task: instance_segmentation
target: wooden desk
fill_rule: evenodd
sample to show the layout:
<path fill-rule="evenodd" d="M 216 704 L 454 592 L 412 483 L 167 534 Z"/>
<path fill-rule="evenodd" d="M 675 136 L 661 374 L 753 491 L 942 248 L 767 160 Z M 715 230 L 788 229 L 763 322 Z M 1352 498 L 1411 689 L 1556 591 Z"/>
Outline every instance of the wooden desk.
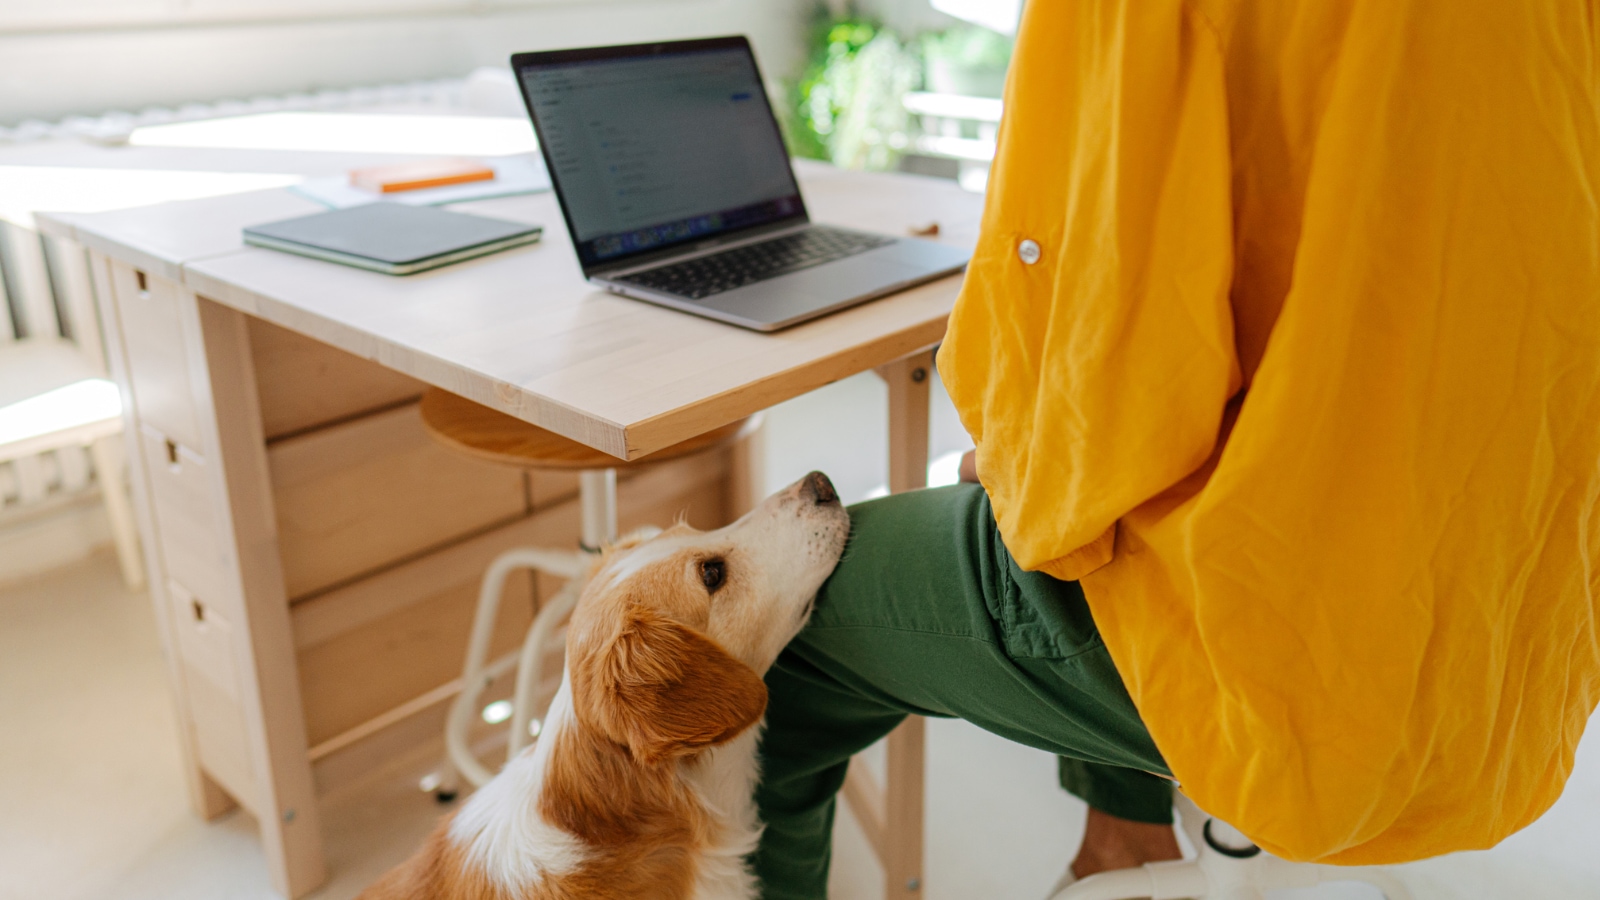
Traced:
<path fill-rule="evenodd" d="M 455 208 L 545 225 L 543 244 L 400 279 L 240 245 L 241 228 L 317 209 L 286 191 L 268 191 L 102 214 L 39 216 L 43 230 L 87 245 L 115 375 L 126 391 L 138 505 L 161 586 L 155 591 L 183 716 L 195 807 L 209 817 L 237 801 L 256 814 L 276 883 L 287 896 L 302 896 L 325 878 L 316 794 L 433 728 L 452 685 L 410 695 L 391 683 L 417 668 L 406 655 L 379 650 L 398 640 L 410 654 L 436 657 L 449 629 L 427 629 L 419 642 L 407 617 L 420 608 L 455 610 L 494 552 L 513 544 L 543 543 L 575 514 L 556 482 L 522 488 L 472 462 L 431 455 L 414 441 L 409 404 L 422 382 L 440 386 L 625 459 L 636 458 L 849 375 L 873 368 L 889 382 L 892 491 L 925 484 L 931 348 L 941 337 L 961 279 L 953 277 L 769 336 L 606 295 L 583 282 L 552 194 L 465 203 Z M 945 241 L 972 246 L 982 201 L 947 182 L 909 176 L 852 174 L 804 162 L 797 167 L 814 219 L 893 233 L 938 221 Z M 922 722 L 913 719 L 890 737 L 886 791 L 856 766 L 845 793 L 885 866 L 890 900 L 915 896 L 921 885 Z M 722 472 L 690 461 L 652 472 L 623 493 L 622 519 L 649 518 L 710 490 L 733 494 Z M 390 644 L 359 636 L 386 627 Z"/>

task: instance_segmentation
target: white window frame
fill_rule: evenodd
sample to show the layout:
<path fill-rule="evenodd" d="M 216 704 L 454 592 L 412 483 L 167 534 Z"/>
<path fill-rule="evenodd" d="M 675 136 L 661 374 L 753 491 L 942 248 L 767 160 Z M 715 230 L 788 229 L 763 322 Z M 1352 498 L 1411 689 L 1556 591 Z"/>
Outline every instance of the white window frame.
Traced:
<path fill-rule="evenodd" d="M 598 0 L 141 0 L 55 0 L 46 4 L 36 0 L 0 0 L 0 35 L 103 30 L 114 28 L 272 23 L 350 19 L 479 14 L 539 7 L 590 3 Z"/>

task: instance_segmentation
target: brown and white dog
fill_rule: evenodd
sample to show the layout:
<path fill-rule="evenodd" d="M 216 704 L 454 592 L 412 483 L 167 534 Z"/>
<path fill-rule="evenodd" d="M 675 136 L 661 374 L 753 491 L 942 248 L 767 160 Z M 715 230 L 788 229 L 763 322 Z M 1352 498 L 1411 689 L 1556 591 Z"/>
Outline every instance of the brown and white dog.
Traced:
<path fill-rule="evenodd" d="M 767 699 L 762 676 L 808 618 L 816 593 L 842 555 L 850 522 L 826 476 L 813 472 L 725 529 L 703 533 L 681 524 L 646 540 L 621 543 L 609 553 L 579 599 L 568 629 L 566 671 L 537 741 L 438 827 L 418 853 L 365 891 L 357 900 L 679 900 L 730 900 L 754 897 L 757 887 L 744 862 L 761 834 L 753 797 L 758 775 L 757 738 Z"/>

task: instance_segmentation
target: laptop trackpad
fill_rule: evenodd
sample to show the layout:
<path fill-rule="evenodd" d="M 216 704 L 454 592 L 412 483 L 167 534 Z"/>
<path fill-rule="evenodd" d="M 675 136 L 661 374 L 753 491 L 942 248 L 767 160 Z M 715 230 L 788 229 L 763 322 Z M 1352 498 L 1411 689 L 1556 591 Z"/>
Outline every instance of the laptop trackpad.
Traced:
<path fill-rule="evenodd" d="M 706 298 L 699 305 L 720 310 L 761 323 L 774 323 L 831 310 L 918 280 L 926 276 L 926 268 L 879 251 L 828 263 Z"/>

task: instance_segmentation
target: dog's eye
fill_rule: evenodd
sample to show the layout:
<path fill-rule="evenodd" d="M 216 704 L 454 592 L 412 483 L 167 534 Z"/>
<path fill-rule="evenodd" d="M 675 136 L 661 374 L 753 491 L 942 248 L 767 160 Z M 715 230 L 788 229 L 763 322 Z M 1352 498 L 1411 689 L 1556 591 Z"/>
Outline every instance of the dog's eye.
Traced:
<path fill-rule="evenodd" d="M 724 584 L 726 576 L 726 562 L 719 558 L 705 560 L 700 563 L 700 575 L 702 582 L 709 593 L 714 593 Z"/>

